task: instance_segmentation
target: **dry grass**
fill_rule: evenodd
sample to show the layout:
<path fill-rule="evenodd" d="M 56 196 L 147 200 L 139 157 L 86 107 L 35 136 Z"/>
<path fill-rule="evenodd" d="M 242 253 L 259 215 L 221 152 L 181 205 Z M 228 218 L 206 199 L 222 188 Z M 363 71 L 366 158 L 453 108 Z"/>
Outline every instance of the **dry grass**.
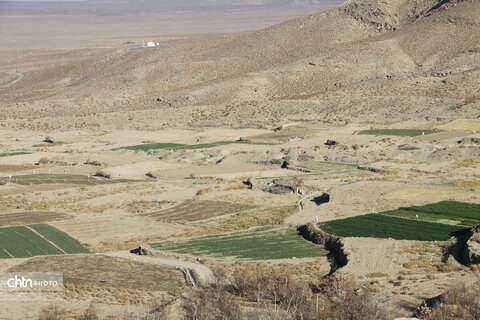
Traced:
<path fill-rule="evenodd" d="M 244 190 L 248 189 L 248 186 L 244 184 L 235 184 L 237 185 L 232 185 L 227 188 L 227 190 Z"/>
<path fill-rule="evenodd" d="M 182 272 L 175 269 L 158 265 L 148 264 L 99 255 L 68 255 L 62 256 L 36 257 L 12 267 L 7 272 L 63 272 L 65 284 L 68 290 L 67 297 L 80 296 L 94 292 L 101 292 L 115 289 L 119 292 L 129 292 L 133 294 L 138 293 L 138 290 L 147 292 L 166 291 L 173 293 L 177 293 L 185 288 L 185 280 Z"/>
<path fill-rule="evenodd" d="M 472 320 L 476 320 L 480 319 L 480 287 L 478 283 L 471 286 L 467 286 L 462 283 L 454 283 L 451 287 L 443 296 L 430 307 L 424 305 L 420 308 L 418 317 L 423 320 L 448 320 L 453 319 Z"/>
<path fill-rule="evenodd" d="M 205 194 L 208 193 L 213 192 L 213 188 L 212 187 L 209 187 L 200 189 L 196 192 L 196 196 L 200 196 Z"/>

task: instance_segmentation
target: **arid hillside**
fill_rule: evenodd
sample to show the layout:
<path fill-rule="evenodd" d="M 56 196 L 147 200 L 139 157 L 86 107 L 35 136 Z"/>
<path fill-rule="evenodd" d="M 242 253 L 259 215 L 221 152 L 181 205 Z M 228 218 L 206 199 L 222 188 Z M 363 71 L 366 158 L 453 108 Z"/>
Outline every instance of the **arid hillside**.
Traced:
<path fill-rule="evenodd" d="M 154 119 L 169 120 L 155 125 L 183 126 L 188 124 L 244 126 L 247 114 L 249 123 L 285 121 L 287 116 L 297 119 L 318 118 L 340 122 L 362 120 L 416 120 L 441 113 L 445 117 L 478 117 L 480 110 L 479 76 L 480 54 L 480 2 L 471 0 L 460 1 L 418 0 L 386 1 L 367 0 L 348 2 L 336 8 L 289 21 L 258 31 L 177 40 L 156 48 L 132 51 L 127 48 L 111 50 L 86 50 L 5 60 L 2 64 L 4 83 L 0 89 L 4 126 L 39 125 L 45 128 L 69 125 L 71 120 L 52 123 L 52 117 L 83 116 L 82 122 L 70 125 L 79 127 L 97 125 L 100 120 L 93 115 L 108 113 L 108 123 L 119 122 L 133 110 L 137 121 L 151 127 Z M 13 120 L 21 108 L 26 122 Z M 180 117 L 176 116 L 179 107 L 189 107 Z"/>

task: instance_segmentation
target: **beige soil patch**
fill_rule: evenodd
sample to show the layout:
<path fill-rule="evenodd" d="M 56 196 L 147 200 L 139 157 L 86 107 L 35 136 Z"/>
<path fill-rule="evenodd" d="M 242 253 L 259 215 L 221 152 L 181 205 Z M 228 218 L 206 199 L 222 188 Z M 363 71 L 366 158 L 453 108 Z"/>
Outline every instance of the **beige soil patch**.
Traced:
<path fill-rule="evenodd" d="M 7 185 L 5 186 L 0 186 L 0 196 L 4 196 L 16 194 L 25 194 L 43 191 L 49 191 L 67 189 L 74 188 L 78 188 L 80 185 L 69 185 L 65 184 L 59 185 L 29 185 L 20 187 L 16 187 L 20 185 L 15 184 L 15 188 L 10 188 L 12 187 Z"/>
<path fill-rule="evenodd" d="M 27 170 L 31 170 L 35 168 L 33 165 L 26 164 L 24 165 L 16 165 L 0 164 L 0 172 L 7 172 L 7 173 L 11 172 L 15 172 Z"/>
<path fill-rule="evenodd" d="M 298 172 L 294 172 L 277 168 L 272 168 L 272 166 L 266 166 L 244 163 L 228 163 L 215 165 L 199 166 L 192 166 L 185 168 L 159 171 L 153 172 L 155 176 L 180 179 L 187 178 L 192 174 L 199 177 L 204 177 L 208 176 L 219 177 L 227 179 L 233 179 L 243 177 L 270 177 L 292 175 L 298 175 Z"/>
<path fill-rule="evenodd" d="M 475 131 L 480 132 L 480 119 L 456 119 L 448 123 L 438 126 L 437 128 L 441 130 L 464 130 Z"/>
<path fill-rule="evenodd" d="M 402 185 L 394 182 L 370 181 L 362 181 L 353 183 L 340 183 L 323 191 L 330 193 L 330 202 L 316 206 L 313 202 L 309 201 L 311 197 L 304 201 L 304 210 L 301 210 L 284 220 L 288 223 L 303 223 L 315 221 L 317 216 L 319 222 L 327 221 L 365 214 L 371 212 L 374 207 L 376 211 L 381 211 L 394 208 L 399 205 L 394 201 L 383 202 L 381 200 L 384 193 L 395 190 L 395 189 Z"/>
<path fill-rule="evenodd" d="M 410 261 L 407 255 L 399 255 L 398 252 L 406 249 L 417 241 L 385 239 L 361 238 L 343 238 L 344 248 L 348 256 L 349 261 L 346 267 L 342 268 L 340 272 L 352 273 L 357 276 L 364 275 L 375 272 L 381 272 L 390 275 L 394 275 L 404 269 L 402 264 Z"/>
<path fill-rule="evenodd" d="M 239 212 L 242 211 L 252 209 L 255 207 L 251 205 L 239 204 L 223 201 L 205 201 L 187 200 L 180 204 L 168 209 L 148 214 L 147 216 L 153 217 L 160 221 L 177 222 L 197 221 Z"/>
<path fill-rule="evenodd" d="M 404 200 L 420 202 L 425 203 L 434 202 L 438 202 L 444 200 L 456 200 L 460 201 L 466 198 L 471 197 L 472 193 L 457 191 L 450 189 L 432 189 L 413 187 L 408 187 L 406 188 L 402 188 L 389 193 L 383 196 L 384 199 L 393 200 L 393 199 L 400 200 Z"/>
<path fill-rule="evenodd" d="M 17 212 L 19 213 L 14 213 L 0 214 L 0 226 L 27 224 L 40 223 L 58 220 L 62 220 L 71 218 L 72 217 L 64 213 L 52 212 Z"/>
<path fill-rule="evenodd" d="M 158 222 L 154 218 L 142 216 L 134 216 L 115 213 L 110 214 L 80 214 L 74 219 L 53 222 L 52 225 L 67 233 L 71 236 L 77 239 L 83 244 L 95 251 L 106 251 L 132 249 L 139 246 L 141 243 L 159 241 L 170 237 L 185 236 L 206 233 L 200 229 L 192 226 L 170 224 Z"/>

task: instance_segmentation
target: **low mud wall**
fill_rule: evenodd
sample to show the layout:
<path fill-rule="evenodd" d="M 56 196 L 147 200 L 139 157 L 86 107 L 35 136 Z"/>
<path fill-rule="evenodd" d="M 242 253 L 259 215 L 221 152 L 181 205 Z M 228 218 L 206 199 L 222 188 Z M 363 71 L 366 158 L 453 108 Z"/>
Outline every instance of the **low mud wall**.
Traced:
<path fill-rule="evenodd" d="M 199 258 L 194 256 L 176 253 L 157 250 L 150 247 L 150 246 L 146 244 L 142 244 L 137 248 L 130 251 L 130 252 L 135 254 L 142 255 L 154 256 L 168 259 L 177 260 L 187 261 L 188 262 L 203 263 L 202 259 Z"/>
<path fill-rule="evenodd" d="M 298 233 L 305 239 L 319 245 L 322 245 L 328 252 L 327 257 L 330 263 L 331 268 L 329 274 L 330 275 L 340 268 L 345 267 L 348 263 L 348 255 L 344 252 L 343 247 L 344 246 L 340 239 L 336 237 L 324 232 L 313 223 L 308 223 L 308 224 L 300 226 L 297 229 Z"/>

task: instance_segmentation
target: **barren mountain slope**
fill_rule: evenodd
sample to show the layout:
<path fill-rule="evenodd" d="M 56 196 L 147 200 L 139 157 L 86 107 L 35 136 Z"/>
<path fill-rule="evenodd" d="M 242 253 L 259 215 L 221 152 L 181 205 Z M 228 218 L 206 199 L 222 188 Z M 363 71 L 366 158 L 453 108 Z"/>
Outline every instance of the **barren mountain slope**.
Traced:
<path fill-rule="evenodd" d="M 314 99 L 319 105 L 311 110 L 292 110 L 303 114 L 310 112 L 322 117 L 327 112 L 342 112 L 346 118 L 366 117 L 373 112 L 380 112 L 390 117 L 408 117 L 428 116 L 432 112 L 445 111 L 444 116 L 453 116 L 458 111 L 474 117 L 479 112 L 478 71 L 480 64 L 480 2 L 472 0 L 458 1 L 420 0 L 350 1 L 339 7 L 253 32 L 173 41 L 169 46 L 137 51 L 122 50 L 105 52 L 93 52 L 87 55 L 70 57 L 46 57 L 47 61 L 59 61 L 46 67 L 29 67 L 23 78 L 0 89 L 4 106 L 0 111 L 8 118 L 14 112 L 8 101 L 27 101 L 31 111 L 28 117 L 37 118 L 69 114 L 86 116 L 104 112 L 121 112 L 135 109 L 162 110 L 177 106 L 221 105 L 235 104 L 232 114 L 240 116 L 249 110 L 251 103 L 267 105 L 270 111 L 276 101 Z M 431 110 L 440 103 L 442 110 Z M 354 107 L 346 107 L 353 101 L 357 101 Z M 192 120 L 185 116 L 183 124 Z M 61 112 L 53 106 L 62 105 Z M 463 106 L 469 106 L 468 110 L 462 111 Z"/>

